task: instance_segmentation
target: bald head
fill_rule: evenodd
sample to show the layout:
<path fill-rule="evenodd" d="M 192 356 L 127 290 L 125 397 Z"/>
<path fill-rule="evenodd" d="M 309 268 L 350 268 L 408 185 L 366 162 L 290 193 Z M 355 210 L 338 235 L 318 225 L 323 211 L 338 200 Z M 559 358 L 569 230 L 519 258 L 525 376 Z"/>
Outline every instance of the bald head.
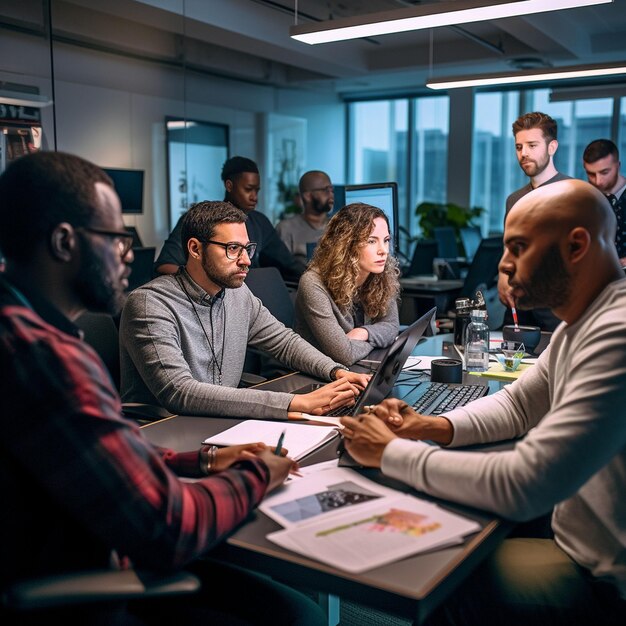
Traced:
<path fill-rule="evenodd" d="M 302 175 L 299 182 L 299 190 L 304 210 L 305 216 L 324 216 L 331 211 L 334 205 L 334 194 L 332 184 L 328 175 L 324 172 L 317 170 L 311 170 Z"/>
<path fill-rule="evenodd" d="M 606 197 L 593 186 L 580 180 L 570 179 L 540 187 L 522 198 L 514 205 L 507 217 L 506 225 L 523 225 L 529 227 L 538 227 L 565 234 L 575 227 L 581 227 L 589 231 L 592 238 L 600 243 L 612 245 L 615 237 L 616 221 L 614 213 Z"/>
<path fill-rule="evenodd" d="M 614 242 L 617 221 L 608 200 L 594 186 L 579 180 L 569 179 L 540 187 L 520 199 L 509 212 L 505 226 L 504 241 L 506 248 L 501 263 L 501 271 L 509 276 L 509 285 L 517 291 L 515 297 L 528 308 L 547 305 L 562 319 L 571 322 L 581 314 L 592 299 L 610 282 L 623 276 Z"/>

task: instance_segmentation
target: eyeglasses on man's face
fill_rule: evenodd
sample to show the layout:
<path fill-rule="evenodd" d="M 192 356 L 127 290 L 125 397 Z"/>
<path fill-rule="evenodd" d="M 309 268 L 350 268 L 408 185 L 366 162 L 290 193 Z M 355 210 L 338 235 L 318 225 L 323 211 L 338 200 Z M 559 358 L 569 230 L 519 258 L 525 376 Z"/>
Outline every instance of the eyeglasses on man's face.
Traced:
<path fill-rule="evenodd" d="M 253 259 L 257 247 L 257 243 L 251 242 L 245 245 L 234 242 L 220 242 L 212 240 L 206 240 L 201 243 L 216 245 L 222 247 L 225 251 L 227 258 L 231 260 L 238 260 L 242 255 L 245 249 L 249 259 Z"/>
<path fill-rule="evenodd" d="M 75 227 L 75 231 L 83 231 L 105 236 L 114 239 L 119 249 L 121 257 L 124 258 L 128 253 L 132 247 L 133 243 L 133 235 L 127 231 L 120 231 L 103 229 L 92 227 L 80 226 L 82 227 Z"/>
<path fill-rule="evenodd" d="M 314 188 L 307 190 L 310 192 L 321 192 L 330 193 L 334 191 L 334 186 L 332 184 L 322 187 Z"/>

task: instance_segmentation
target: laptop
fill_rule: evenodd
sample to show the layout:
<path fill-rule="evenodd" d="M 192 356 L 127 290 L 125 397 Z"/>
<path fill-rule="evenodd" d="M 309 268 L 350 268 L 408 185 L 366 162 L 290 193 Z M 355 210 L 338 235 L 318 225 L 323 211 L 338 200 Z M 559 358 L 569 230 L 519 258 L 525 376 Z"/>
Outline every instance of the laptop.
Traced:
<path fill-rule="evenodd" d="M 436 313 L 436 307 L 434 307 L 399 334 L 393 343 L 387 348 L 376 370 L 365 389 L 360 395 L 354 406 L 350 407 L 341 407 L 328 413 L 329 416 L 356 415 L 363 412 L 363 407 L 367 405 L 376 404 L 381 401 L 390 394 L 408 358 L 430 325 L 432 319 Z M 302 393 L 311 391 L 311 387 L 308 385 L 295 391 L 295 393 Z"/>

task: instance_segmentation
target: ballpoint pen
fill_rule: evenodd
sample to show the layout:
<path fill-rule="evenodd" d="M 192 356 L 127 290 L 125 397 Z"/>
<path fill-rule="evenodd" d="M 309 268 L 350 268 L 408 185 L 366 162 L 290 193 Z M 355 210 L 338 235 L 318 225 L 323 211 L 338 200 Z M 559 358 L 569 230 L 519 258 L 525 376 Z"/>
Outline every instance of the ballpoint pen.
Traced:
<path fill-rule="evenodd" d="M 275 450 L 275 455 L 279 455 L 280 457 L 286 430 L 283 430 L 278 440 Z"/>

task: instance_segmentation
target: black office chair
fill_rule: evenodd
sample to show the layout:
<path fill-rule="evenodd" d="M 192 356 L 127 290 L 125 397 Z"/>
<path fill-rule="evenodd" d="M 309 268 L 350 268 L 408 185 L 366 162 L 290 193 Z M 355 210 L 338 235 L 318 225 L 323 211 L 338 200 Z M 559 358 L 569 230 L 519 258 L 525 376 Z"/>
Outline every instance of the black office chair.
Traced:
<path fill-rule="evenodd" d="M 464 254 L 467 262 L 471 262 L 473 259 L 482 239 L 482 235 L 480 229 L 475 226 L 468 226 L 460 229 L 460 237 L 464 250 Z"/>
<path fill-rule="evenodd" d="M 154 276 L 153 271 L 156 247 L 133 247 L 133 253 L 134 257 L 133 261 L 130 265 L 131 271 L 129 278 L 128 277 L 129 285 L 127 291 L 131 291 L 143 285 L 151 280 Z"/>
<path fill-rule="evenodd" d="M 498 272 L 498 267 L 503 251 L 503 241 L 501 235 L 482 239 L 466 275 L 462 286 L 457 297 L 466 297 L 476 301 L 476 292 L 480 291 L 483 295 L 487 306 L 489 327 L 493 330 L 501 327 L 504 314 L 504 307 L 499 301 L 497 290 Z M 451 329 L 456 314 L 454 310 L 449 310 L 438 315 L 439 329 Z"/>
<path fill-rule="evenodd" d="M 498 274 L 498 266 L 503 253 L 503 241 L 501 236 L 482 239 L 467 272 L 460 295 L 475 299 L 476 292 L 479 288 L 483 293 L 497 286 Z"/>
<path fill-rule="evenodd" d="M 288 289 L 279 271 L 276 267 L 257 267 L 249 270 L 246 280 L 246 284 L 252 293 L 260 299 L 265 307 L 280 321 L 289 328 L 293 328 L 295 316 L 294 301 L 290 291 Z"/>
<path fill-rule="evenodd" d="M 438 254 L 438 242 L 433 239 L 423 239 L 416 242 L 411 261 L 405 276 L 433 275 L 433 262 Z"/>
<path fill-rule="evenodd" d="M 250 268 L 246 280 L 246 284 L 253 294 L 257 296 L 274 317 L 280 321 L 288 328 L 293 328 L 295 317 L 294 299 L 296 293 L 289 291 L 277 267 Z M 244 366 L 244 374 L 240 383 L 241 387 L 248 387 L 274 377 L 288 373 L 289 369 L 267 354 L 250 346 L 247 351 L 246 360 Z"/>
<path fill-rule="evenodd" d="M 107 314 L 86 312 L 77 319 L 76 324 L 84 333 L 84 340 L 93 347 L 103 361 L 109 372 L 116 389 L 120 391 L 120 359 L 118 326 L 119 320 Z M 135 420 L 141 424 L 173 416 L 171 412 L 159 406 L 141 403 L 125 403 L 121 406 L 126 416 Z"/>
<path fill-rule="evenodd" d="M 183 571 L 168 575 L 137 571 L 131 569 L 122 571 L 100 570 L 91 570 L 23 580 L 2 589 L 0 595 L 0 616 L 5 626 L 19 626 L 49 622 L 61 618 L 66 623 L 81 623 L 81 615 L 86 611 L 88 616 L 97 611 L 105 612 L 109 605 L 113 610 L 125 601 L 196 593 L 201 587 L 199 579 L 193 574 Z M 111 622 L 107 622 L 114 626 L 116 622 L 113 611 Z"/>
<path fill-rule="evenodd" d="M 452 226 L 434 227 L 433 230 L 433 236 L 438 244 L 438 256 L 447 259 L 456 259 L 459 255 L 458 245 L 454 228 Z"/>

